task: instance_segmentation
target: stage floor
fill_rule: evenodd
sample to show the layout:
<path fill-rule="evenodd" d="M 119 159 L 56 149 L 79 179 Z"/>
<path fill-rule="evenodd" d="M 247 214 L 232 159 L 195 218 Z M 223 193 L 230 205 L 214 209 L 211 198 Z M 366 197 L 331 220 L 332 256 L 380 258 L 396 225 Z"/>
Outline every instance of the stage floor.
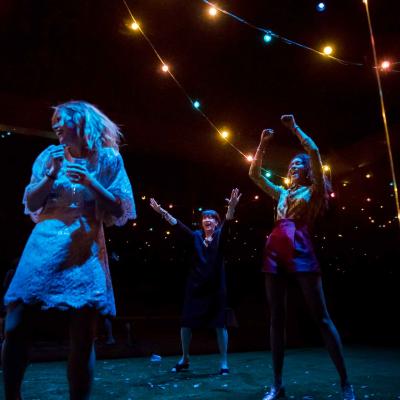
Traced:
<path fill-rule="evenodd" d="M 189 371 L 176 374 L 168 372 L 179 357 L 163 357 L 161 362 L 151 362 L 149 358 L 134 358 L 97 360 L 92 400 L 109 399 L 115 400 L 180 399 L 239 399 L 253 400 L 260 399 L 271 379 L 271 352 L 230 353 L 230 362 L 231 374 L 227 376 L 218 376 L 218 355 L 196 355 L 191 357 L 191 367 Z M 386 400 L 400 399 L 400 348 L 390 348 L 346 347 L 345 352 L 351 380 L 360 399 Z M 308 348 L 287 350 L 285 366 L 285 380 L 287 392 L 287 399 L 299 400 L 340 399 L 337 376 L 325 350 L 321 348 Z M 64 400 L 68 398 L 65 372 L 66 362 L 45 362 L 31 364 L 26 373 L 23 388 L 24 400 Z M 4 399 L 1 392 L 0 399 Z"/>

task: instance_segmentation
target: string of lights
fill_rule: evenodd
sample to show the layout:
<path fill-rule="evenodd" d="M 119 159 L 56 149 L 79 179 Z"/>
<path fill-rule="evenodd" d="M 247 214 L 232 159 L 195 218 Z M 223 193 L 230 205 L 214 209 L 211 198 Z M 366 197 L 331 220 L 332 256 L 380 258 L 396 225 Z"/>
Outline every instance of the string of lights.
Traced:
<path fill-rule="evenodd" d="M 333 56 L 333 47 L 328 45 L 324 47 L 322 51 L 313 48 L 304 44 L 295 41 L 281 35 L 269 29 L 262 27 L 257 26 L 241 17 L 233 13 L 221 8 L 207 0 L 200 0 L 209 6 L 208 12 L 210 16 L 215 17 L 219 12 L 228 16 L 243 24 L 247 25 L 251 28 L 260 32 L 264 35 L 263 38 L 266 43 L 270 43 L 272 39 L 276 39 L 280 40 L 286 44 L 299 47 L 309 51 L 326 57 L 343 65 L 364 66 L 364 64 L 356 62 L 344 60 Z"/>
<path fill-rule="evenodd" d="M 224 14 L 249 27 L 262 33 L 264 42 L 269 43 L 274 39 L 278 39 L 286 44 L 299 47 L 337 62 L 343 65 L 350 66 L 364 67 L 365 65 L 362 63 L 345 60 L 333 56 L 334 48 L 330 45 L 326 45 L 321 51 L 278 34 L 270 29 L 258 26 L 231 12 L 221 8 L 207 0 L 200 0 L 209 6 L 208 13 L 211 17 L 216 17 L 220 13 Z M 400 64 L 400 62 L 392 62 L 385 60 L 378 64 L 376 59 L 374 68 L 386 72 L 392 72 L 399 73 L 400 70 L 393 69 L 392 66 Z M 324 2 L 317 5 L 317 9 L 320 13 L 325 10 Z"/>
<path fill-rule="evenodd" d="M 180 82 L 171 70 L 170 66 L 165 61 L 153 43 L 146 34 L 134 16 L 126 0 L 122 0 L 132 20 L 131 29 L 140 33 L 146 41 L 153 51 L 155 55 L 160 62 L 162 71 L 170 76 L 178 87 L 180 89 L 191 105 L 208 123 L 219 135 L 219 136 L 235 150 L 249 162 L 253 162 L 253 156 L 249 154 L 246 154 L 242 151 L 229 139 L 230 135 L 230 131 L 223 129 L 219 129 L 217 126 L 206 113 L 202 110 L 200 101 L 191 97 L 185 88 Z M 265 169 L 262 169 L 266 177 L 271 177 L 271 172 Z M 285 181 L 283 182 L 287 184 L 286 178 L 276 175 Z"/>
<path fill-rule="evenodd" d="M 380 71 L 378 67 L 375 70 L 380 100 L 381 112 L 384 128 L 389 160 L 393 184 L 393 188 L 396 207 L 397 215 L 397 219 L 400 227 L 400 205 L 399 198 L 398 189 L 395 170 L 394 165 L 394 161 L 389 130 L 387 121 L 386 112 L 382 87 L 381 82 Z M 369 29 L 370 34 L 370 38 L 371 44 L 375 65 L 377 65 L 377 56 L 375 42 L 370 15 L 368 3 L 368 0 L 362 0 L 365 6 Z"/>
<path fill-rule="evenodd" d="M 226 130 L 220 130 L 202 109 L 200 101 L 192 98 L 184 87 L 172 72 L 170 67 L 164 60 L 152 42 L 143 30 L 135 18 L 126 0 L 122 0 L 132 20 L 131 30 L 140 32 L 155 54 L 161 64 L 161 70 L 169 75 L 188 100 L 193 108 L 198 112 L 219 135 L 223 139 L 234 149 L 249 162 L 253 161 L 253 155 L 247 155 L 243 152 L 229 139 L 230 133 Z M 346 61 L 332 56 L 333 48 L 327 45 L 322 52 L 277 34 L 268 29 L 257 26 L 236 15 L 218 7 L 207 0 L 200 0 L 210 7 L 208 11 L 211 17 L 215 17 L 220 12 L 231 17 L 240 22 L 245 24 L 250 27 L 264 33 L 264 42 L 270 42 L 274 37 L 281 40 L 288 44 L 295 45 L 325 56 L 342 64 L 347 65 L 363 66 L 363 64 Z M 375 70 L 379 75 L 379 71 L 387 71 L 391 70 L 392 65 L 400 64 L 400 62 L 395 62 L 383 61 L 379 67 L 376 55 L 374 52 Z M 394 180 L 394 186 L 396 202 L 396 206 L 398 210 L 398 215 L 400 218 L 400 213 L 396 180 L 394 174 L 394 169 L 392 166 L 392 173 Z M 270 171 L 263 169 L 264 176 L 269 179 L 272 175 Z M 290 184 L 289 178 L 280 176 L 286 186 Z M 324 165 L 324 172 L 331 174 L 330 166 Z M 388 142 L 391 162 L 392 165 L 392 158 L 390 144 L 390 139 Z M 384 121 L 386 124 L 386 114 L 384 113 Z M 389 134 L 387 131 L 387 136 L 389 139 Z M 367 4 L 366 0 L 362 1 Z M 383 96 L 381 101 L 383 102 Z"/>

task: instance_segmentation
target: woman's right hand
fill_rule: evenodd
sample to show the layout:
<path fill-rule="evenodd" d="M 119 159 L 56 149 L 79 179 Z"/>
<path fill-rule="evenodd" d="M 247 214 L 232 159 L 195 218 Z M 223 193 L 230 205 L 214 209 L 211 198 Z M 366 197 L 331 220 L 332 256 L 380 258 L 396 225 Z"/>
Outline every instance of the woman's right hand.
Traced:
<path fill-rule="evenodd" d="M 50 151 L 50 167 L 49 174 L 53 176 L 57 176 L 57 175 L 60 170 L 62 166 L 63 161 L 65 157 L 65 146 L 63 145 L 55 145 Z"/>
<path fill-rule="evenodd" d="M 261 134 L 260 143 L 260 145 L 263 149 L 267 144 L 272 138 L 274 134 L 274 130 L 272 129 L 264 129 Z"/>
<path fill-rule="evenodd" d="M 150 205 L 157 213 L 162 214 L 162 209 L 160 205 L 161 204 L 158 204 L 154 198 L 150 198 Z"/>

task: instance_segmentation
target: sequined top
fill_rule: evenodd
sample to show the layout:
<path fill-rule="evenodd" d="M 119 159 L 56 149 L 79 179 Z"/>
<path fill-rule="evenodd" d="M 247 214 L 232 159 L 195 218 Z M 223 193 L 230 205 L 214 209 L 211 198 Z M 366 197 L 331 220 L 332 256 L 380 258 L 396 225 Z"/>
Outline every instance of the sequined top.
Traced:
<path fill-rule="evenodd" d="M 292 185 L 290 188 L 286 189 L 273 183 L 265 177 L 263 178 L 266 184 L 264 190 L 272 197 L 278 201 L 276 219 L 291 219 L 298 220 L 311 224 L 319 213 L 324 202 L 325 192 L 325 186 L 323 174 L 322 164 L 318 148 L 315 143 L 311 138 L 308 137 L 301 142 L 305 150 L 310 155 L 311 177 L 311 186 Z"/>

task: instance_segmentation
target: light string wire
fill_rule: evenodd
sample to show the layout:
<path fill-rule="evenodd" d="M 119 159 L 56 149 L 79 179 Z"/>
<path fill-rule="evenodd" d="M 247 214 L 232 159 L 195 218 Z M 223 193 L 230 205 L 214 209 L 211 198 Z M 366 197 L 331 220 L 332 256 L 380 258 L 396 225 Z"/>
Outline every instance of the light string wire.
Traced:
<path fill-rule="evenodd" d="M 205 113 L 200 107 L 194 107 L 195 102 L 188 93 L 184 87 L 172 72 L 169 68 L 164 73 L 168 73 L 175 83 L 185 96 L 193 107 L 198 111 L 214 130 L 235 150 L 248 161 L 252 161 L 252 159 L 249 160 L 249 156 L 244 153 L 227 138 L 223 136 L 223 133 L 215 124 Z M 145 33 L 138 22 L 134 16 L 126 0 L 122 0 L 136 28 L 142 35 L 155 54 L 158 59 L 163 66 L 167 66 L 167 63 L 165 62 L 153 43 Z M 261 167 L 261 170 L 264 175 L 264 177 L 268 179 L 272 175 L 273 175 L 286 181 L 287 177 L 274 173 L 267 169 Z"/>
<path fill-rule="evenodd" d="M 356 62 L 349 61 L 343 60 L 310 47 L 295 41 L 289 39 L 276 33 L 269 29 L 257 26 L 241 17 L 226 10 L 221 8 L 207 0 L 200 0 L 204 3 L 224 14 L 229 16 L 237 21 L 246 25 L 255 30 L 262 32 L 278 39 L 289 45 L 293 45 L 307 50 L 314 53 L 318 54 L 333 60 L 343 65 L 364 66 L 364 64 Z"/>
<path fill-rule="evenodd" d="M 248 155 L 245 154 L 226 137 L 224 137 L 223 133 L 207 115 L 199 108 L 193 106 L 195 102 L 188 93 L 184 87 L 179 81 L 169 68 L 164 72 L 168 73 L 175 83 L 183 93 L 193 107 L 198 111 L 214 130 L 216 130 L 218 133 L 228 144 L 245 158 L 248 159 Z M 132 21 L 136 24 L 137 28 L 152 49 L 162 65 L 167 66 L 167 64 L 163 59 L 152 42 L 140 26 L 134 16 L 126 0 L 122 0 L 131 17 Z"/>
<path fill-rule="evenodd" d="M 381 82 L 380 72 L 379 68 L 375 68 L 375 72 L 378 88 L 380 101 L 381 111 L 383 122 L 388 154 L 392 178 L 393 184 L 394 195 L 396 207 L 398 223 L 400 227 L 400 206 L 396 176 L 395 168 L 390 136 L 387 120 L 383 92 Z M 370 37 L 371 44 L 375 65 L 377 65 L 377 56 L 375 42 L 370 15 L 368 0 L 363 0 L 365 7 L 368 22 Z"/>

